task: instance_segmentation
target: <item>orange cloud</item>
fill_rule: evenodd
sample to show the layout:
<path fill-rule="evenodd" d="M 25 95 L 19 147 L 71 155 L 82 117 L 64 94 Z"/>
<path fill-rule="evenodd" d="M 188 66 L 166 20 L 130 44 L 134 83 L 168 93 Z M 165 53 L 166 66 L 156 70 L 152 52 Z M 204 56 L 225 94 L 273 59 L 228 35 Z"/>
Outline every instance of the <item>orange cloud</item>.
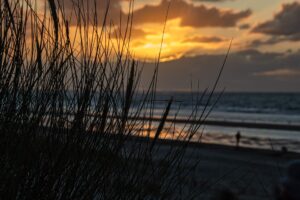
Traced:
<path fill-rule="evenodd" d="M 168 19 L 172 20 L 177 18 L 181 19 L 181 26 L 202 27 L 234 27 L 241 20 L 250 16 L 252 12 L 249 10 L 241 11 L 225 10 L 219 9 L 215 7 L 209 8 L 204 5 L 196 5 L 188 3 L 183 0 L 172 0 L 171 3 Z M 169 0 L 164 0 L 158 5 L 146 5 L 138 10 L 134 11 L 134 24 L 153 23 L 163 23 L 165 19 L 167 11 L 168 6 L 170 2 Z"/>

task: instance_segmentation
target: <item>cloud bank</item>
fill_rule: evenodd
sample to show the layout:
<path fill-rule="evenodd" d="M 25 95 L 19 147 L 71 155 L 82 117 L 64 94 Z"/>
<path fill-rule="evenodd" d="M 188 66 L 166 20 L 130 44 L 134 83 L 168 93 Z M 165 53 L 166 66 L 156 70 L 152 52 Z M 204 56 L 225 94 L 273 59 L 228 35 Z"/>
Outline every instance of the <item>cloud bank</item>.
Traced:
<path fill-rule="evenodd" d="M 226 87 L 226 91 L 250 91 L 248 92 L 271 91 L 277 92 L 279 91 L 290 92 L 295 91 L 300 92 L 300 51 L 291 53 L 274 53 L 262 52 L 255 50 L 246 50 L 230 54 L 220 81 L 220 88 Z M 224 59 L 225 55 L 219 55 L 201 55 L 193 57 L 184 57 L 180 59 L 162 63 L 160 65 L 160 69 L 158 89 L 165 90 L 189 90 L 190 88 L 191 76 L 194 81 L 199 81 L 201 88 L 199 89 L 205 89 L 205 87 L 211 86 L 216 78 L 219 69 Z M 144 67 L 145 71 L 143 80 L 148 80 L 147 74 L 149 75 L 153 70 L 153 64 L 148 64 Z"/>
<path fill-rule="evenodd" d="M 181 18 L 181 26 L 200 27 L 232 27 L 236 26 L 238 22 L 250 16 L 253 13 L 249 10 L 240 11 L 228 10 L 224 10 L 214 7 L 207 7 L 204 5 L 195 5 L 187 2 L 183 0 L 173 0 L 171 3 L 168 19 L 172 19 Z M 153 23 L 163 23 L 166 17 L 167 10 L 170 0 L 162 0 L 159 5 L 147 5 L 137 10 L 133 13 L 134 17 L 134 24 Z"/>
<path fill-rule="evenodd" d="M 300 41 L 300 25 L 299 21 L 300 17 L 300 3 L 296 2 L 288 4 L 283 4 L 282 7 L 281 11 L 275 14 L 272 20 L 269 20 L 259 24 L 252 30 L 252 32 L 265 34 L 268 35 L 275 36 L 279 38 L 279 41 L 287 40 L 296 41 Z"/>

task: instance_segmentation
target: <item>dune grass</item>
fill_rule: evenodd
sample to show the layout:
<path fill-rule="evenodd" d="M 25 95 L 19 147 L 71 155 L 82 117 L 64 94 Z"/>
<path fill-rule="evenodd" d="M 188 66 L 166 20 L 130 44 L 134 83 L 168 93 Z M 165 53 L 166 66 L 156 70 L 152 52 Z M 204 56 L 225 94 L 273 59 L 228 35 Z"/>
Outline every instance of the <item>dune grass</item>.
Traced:
<path fill-rule="evenodd" d="M 106 8 L 106 12 L 98 20 L 99 12 L 83 1 L 73 1 L 73 19 L 68 18 L 61 1 L 49 0 L 45 2 L 45 9 L 43 13 L 38 12 L 33 1 L 1 0 L 0 19 L 0 186 L 0 196 L 4 199 L 157 199 L 188 197 L 194 196 L 191 191 L 183 190 L 184 184 L 180 179 L 189 174 L 189 170 L 181 168 L 185 151 L 189 141 L 197 132 L 210 110 L 207 103 L 203 111 L 199 107 L 205 93 L 195 98 L 195 107 L 189 119 L 198 120 L 199 124 L 185 125 L 177 137 L 186 142 L 175 146 L 165 146 L 156 142 L 164 130 L 177 125 L 165 122 L 172 107 L 172 97 L 167 105 L 159 123 L 155 123 L 148 118 L 141 121 L 144 117 L 153 114 L 156 98 L 155 94 L 159 60 L 147 90 L 138 93 L 141 72 L 138 61 L 134 60 L 130 51 L 130 32 L 132 24 L 132 2 L 130 5 L 128 18 L 124 21 L 126 31 L 117 28 L 109 20 L 109 3 Z M 75 29 L 75 37 L 70 34 L 70 23 Z M 154 137 L 150 137 L 153 128 L 155 132 Z M 143 134 L 144 140 L 137 139 Z M 216 85 L 210 94 L 209 102 Z"/>

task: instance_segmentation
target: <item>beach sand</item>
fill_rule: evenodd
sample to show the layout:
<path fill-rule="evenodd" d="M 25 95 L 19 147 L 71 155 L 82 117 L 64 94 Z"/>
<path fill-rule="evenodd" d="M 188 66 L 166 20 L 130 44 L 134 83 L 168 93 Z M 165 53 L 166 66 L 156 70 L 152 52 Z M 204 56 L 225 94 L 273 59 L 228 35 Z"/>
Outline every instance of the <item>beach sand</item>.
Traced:
<path fill-rule="evenodd" d="M 243 147 L 236 149 L 235 147 L 222 145 L 200 143 L 191 143 L 187 149 L 182 166 L 192 172 L 181 181 L 185 181 L 186 189 L 198 193 L 202 199 L 209 199 L 221 189 L 229 189 L 235 193 L 240 199 L 247 200 L 274 199 L 274 188 L 280 178 L 284 175 L 284 171 L 287 163 L 292 160 L 300 159 L 300 154 L 291 152 L 285 153 L 284 154 L 279 151 L 266 150 L 262 149 L 256 149 Z M 162 145 L 166 147 L 170 145 L 180 145 L 180 142 L 172 140 L 158 140 Z M 193 167 L 196 162 L 199 162 L 197 166 Z"/>

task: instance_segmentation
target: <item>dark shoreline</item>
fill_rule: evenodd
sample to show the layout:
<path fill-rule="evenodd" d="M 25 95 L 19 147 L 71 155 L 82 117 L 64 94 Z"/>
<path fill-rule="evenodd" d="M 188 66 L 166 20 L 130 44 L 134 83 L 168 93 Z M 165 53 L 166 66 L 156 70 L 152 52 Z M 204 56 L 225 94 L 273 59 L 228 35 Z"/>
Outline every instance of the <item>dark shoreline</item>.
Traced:
<path fill-rule="evenodd" d="M 216 126 L 229 127 L 249 128 L 258 129 L 280 130 L 287 131 L 300 131 L 300 124 L 288 124 L 280 123 L 282 124 L 276 123 L 257 123 L 253 122 L 233 121 L 229 121 L 211 120 L 207 119 L 203 120 L 179 118 L 175 118 L 169 117 L 164 121 L 168 122 L 182 124 L 192 124 Z M 162 118 L 156 117 L 129 117 L 126 119 L 131 120 L 150 121 L 150 120 L 154 122 L 160 122 Z M 109 118 L 118 119 L 122 118 L 121 117 L 117 116 L 109 116 Z M 65 113 L 65 115 L 73 116 L 75 114 L 71 113 Z M 87 114 L 87 116 L 96 116 L 92 114 L 91 114 Z"/>
<path fill-rule="evenodd" d="M 215 126 L 230 127 L 250 128 L 266 129 L 275 130 L 297 131 L 299 131 L 300 129 L 300 125 L 282 124 L 261 123 L 245 122 L 225 121 L 205 120 L 200 120 L 202 121 L 197 120 L 177 119 L 172 119 L 168 118 L 170 119 L 166 119 L 166 122 L 178 123 L 185 124 L 198 124 Z M 158 118 L 155 118 L 144 117 L 140 118 L 128 118 L 135 120 L 135 119 L 140 120 L 150 120 L 158 122 L 162 119 Z"/>

